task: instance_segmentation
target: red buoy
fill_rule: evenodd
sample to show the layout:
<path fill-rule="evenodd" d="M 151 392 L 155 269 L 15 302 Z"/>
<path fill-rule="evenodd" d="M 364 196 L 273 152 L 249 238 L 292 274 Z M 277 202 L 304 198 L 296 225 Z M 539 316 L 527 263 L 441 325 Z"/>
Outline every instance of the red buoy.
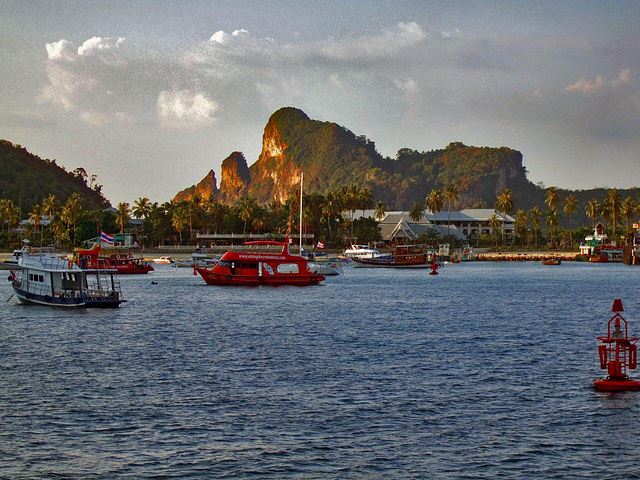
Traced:
<path fill-rule="evenodd" d="M 431 270 L 429 274 L 432 275 L 438 275 L 438 264 L 437 259 L 435 253 L 432 256 L 431 265 L 430 263 Z"/>
<path fill-rule="evenodd" d="M 596 337 L 603 342 L 598 347 L 600 365 L 601 369 L 606 369 L 608 374 L 605 379 L 599 379 L 594 382 L 595 390 L 610 392 L 636 390 L 640 390 L 640 381 L 630 379 L 627 374 L 627 369 L 634 371 L 637 367 L 637 347 L 638 337 L 628 337 L 628 323 L 619 312 L 624 312 L 621 299 L 615 299 L 612 308 L 614 315 L 608 322 L 608 331 L 606 337 Z"/>

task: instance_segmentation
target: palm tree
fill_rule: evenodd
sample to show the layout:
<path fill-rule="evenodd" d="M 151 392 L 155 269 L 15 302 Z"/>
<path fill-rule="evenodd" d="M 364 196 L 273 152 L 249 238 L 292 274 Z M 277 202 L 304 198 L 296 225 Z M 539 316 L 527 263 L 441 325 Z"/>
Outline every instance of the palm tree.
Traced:
<path fill-rule="evenodd" d="M 613 227 L 613 238 L 615 238 L 617 234 L 617 224 L 620 214 L 621 200 L 618 192 L 616 188 L 608 190 L 607 195 L 607 202 L 609 210 L 609 214 L 612 221 Z"/>
<path fill-rule="evenodd" d="M 578 208 L 578 202 L 576 196 L 573 194 L 568 194 L 565 199 L 564 213 L 567 213 L 569 221 L 569 226 L 570 244 L 573 245 L 571 225 L 571 215 L 577 212 Z"/>
<path fill-rule="evenodd" d="M 96 233 L 99 238 L 99 235 L 100 237 L 103 214 L 104 213 L 100 210 L 93 210 L 86 213 L 86 218 L 91 221 L 95 222 L 96 226 Z"/>
<path fill-rule="evenodd" d="M 443 194 L 444 198 L 447 202 L 448 212 L 447 235 L 449 235 L 450 221 L 450 215 L 451 207 L 453 203 L 459 201 L 458 188 L 452 183 L 448 183 L 445 187 Z"/>
<path fill-rule="evenodd" d="M 178 232 L 180 245 L 182 245 L 182 232 L 188 223 L 188 211 L 184 205 L 179 205 L 173 209 L 171 216 L 171 220 L 173 228 Z"/>
<path fill-rule="evenodd" d="M 379 223 L 382 221 L 385 215 L 385 205 L 383 202 L 379 200 L 376 204 L 375 211 L 375 216 Z"/>
<path fill-rule="evenodd" d="M 363 216 L 366 209 L 370 209 L 373 205 L 373 201 L 374 201 L 372 189 L 369 187 L 364 187 L 359 190 L 358 200 L 357 202 L 359 207 L 363 212 Z"/>
<path fill-rule="evenodd" d="M 134 205 L 132 209 L 133 216 L 137 219 L 144 219 L 149 216 L 152 210 L 152 204 L 147 197 L 141 197 L 134 201 Z"/>
<path fill-rule="evenodd" d="M 502 242 L 504 245 L 505 235 L 506 216 L 513 209 L 514 205 L 513 194 L 511 189 L 505 187 L 497 196 L 497 200 L 496 207 L 498 211 L 502 213 L 503 218 L 502 233 Z"/>
<path fill-rule="evenodd" d="M 520 238 L 520 242 L 522 245 L 522 241 L 527 235 L 527 227 L 528 219 L 525 210 L 521 209 L 516 211 L 515 224 L 515 228 L 517 233 Z"/>
<path fill-rule="evenodd" d="M 248 221 L 252 216 L 257 206 L 256 200 L 252 197 L 244 197 L 239 200 L 238 207 L 238 212 L 240 217 L 244 222 L 243 235 L 246 235 L 246 226 Z"/>
<path fill-rule="evenodd" d="M 435 189 L 430 192 L 426 198 L 425 203 L 426 208 L 433 214 L 434 218 L 434 225 L 435 223 L 435 214 L 441 210 L 442 202 L 442 195 L 440 190 Z"/>
<path fill-rule="evenodd" d="M 42 214 L 47 215 L 50 222 L 53 216 L 58 210 L 59 206 L 58 202 L 54 194 L 50 194 L 43 202 Z"/>
<path fill-rule="evenodd" d="M 491 217 L 489 221 L 489 224 L 492 230 L 492 233 L 494 237 L 495 242 L 495 246 L 497 246 L 497 237 L 496 232 L 498 229 L 500 225 L 500 221 L 497 215 L 494 213 Z"/>
<path fill-rule="evenodd" d="M 410 210 L 409 215 L 412 221 L 416 223 L 420 221 L 423 217 L 423 210 L 422 205 L 418 202 L 414 202 Z"/>
<path fill-rule="evenodd" d="M 588 202 L 587 203 L 585 207 L 585 211 L 588 217 L 592 219 L 593 224 L 593 228 L 595 228 L 595 221 L 598 216 L 598 214 L 600 210 L 600 206 L 597 201 L 598 200 L 593 199 Z"/>
<path fill-rule="evenodd" d="M 542 213 L 537 205 L 531 209 L 529 213 L 529 218 L 531 222 L 534 229 L 535 237 L 535 247 L 538 248 L 538 232 L 540 228 L 540 218 Z"/>
<path fill-rule="evenodd" d="M 631 197 L 626 197 L 623 201 L 621 207 L 621 213 L 625 220 L 626 221 L 627 233 L 631 232 L 631 228 L 630 223 L 632 217 L 635 211 L 636 206 L 635 203 Z"/>
<path fill-rule="evenodd" d="M 330 240 L 332 241 L 332 236 L 331 225 L 333 218 L 341 213 L 343 208 L 341 201 L 340 194 L 336 192 L 329 192 L 326 196 L 326 200 L 322 212 L 323 215 L 326 219 L 328 227 Z"/>
<path fill-rule="evenodd" d="M 559 195 L 557 188 L 552 186 L 547 189 L 545 200 L 545 204 L 549 207 L 550 210 L 557 210 L 558 207 Z"/>
<path fill-rule="evenodd" d="M 76 224 L 82 213 L 82 199 L 78 193 L 73 193 L 67 201 L 64 206 L 62 212 L 63 219 L 66 224 L 68 229 L 71 228 L 71 236 L 72 244 L 75 245 L 75 234 Z"/>
<path fill-rule="evenodd" d="M 40 219 L 42 212 L 41 213 L 41 208 L 39 204 L 34 204 L 30 213 L 29 216 L 30 221 L 32 222 L 36 231 L 36 235 L 38 233 L 40 224 Z M 41 244 L 42 242 L 42 235 L 41 237 Z"/>
<path fill-rule="evenodd" d="M 119 202 L 116 208 L 117 211 L 116 216 L 116 222 L 120 227 L 120 235 L 124 234 L 124 228 L 128 223 L 130 219 L 131 210 L 128 202 Z"/>
<path fill-rule="evenodd" d="M 556 229 L 559 223 L 557 210 L 553 209 L 547 211 L 546 215 L 547 219 L 547 223 L 551 230 L 551 247 L 555 246 L 555 237 Z"/>

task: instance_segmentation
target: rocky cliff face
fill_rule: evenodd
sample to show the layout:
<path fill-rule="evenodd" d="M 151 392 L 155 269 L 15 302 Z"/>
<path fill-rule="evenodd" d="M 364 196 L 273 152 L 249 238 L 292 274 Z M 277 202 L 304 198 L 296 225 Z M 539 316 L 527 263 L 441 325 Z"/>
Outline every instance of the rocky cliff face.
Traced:
<path fill-rule="evenodd" d="M 517 203 L 525 208 L 541 195 L 527 178 L 520 152 L 506 147 L 495 148 L 467 146 L 459 142 L 453 142 L 444 149 L 422 152 L 404 148 L 399 151 L 395 159 L 384 158 L 376 151 L 374 142 L 332 122 L 313 121 L 302 110 L 286 106 L 273 113 L 265 126 L 260 157 L 249 168 L 243 153 L 233 152 L 222 164 L 220 190 L 215 190 L 215 177 L 211 171 L 208 182 L 203 181 L 183 195 L 192 195 L 197 192 L 202 198 L 211 195 L 219 202 L 231 205 L 249 194 L 264 204 L 274 201 L 284 202 L 298 186 L 303 171 L 305 192 L 325 193 L 353 183 L 372 188 L 375 200 L 382 200 L 389 209 L 409 208 L 414 202 L 423 203 L 426 195 L 434 188 L 443 189 L 446 184 L 453 183 L 458 187 L 461 201 L 459 207 L 483 204 L 490 207 L 494 205 L 496 193 L 506 186 L 513 189 Z"/>
<path fill-rule="evenodd" d="M 186 200 L 190 200 L 195 196 L 196 196 L 202 199 L 207 199 L 212 197 L 216 198 L 218 192 L 216 176 L 213 170 L 210 170 L 209 172 L 199 183 L 181 191 L 174 197 L 174 202 L 178 202 Z"/>
<path fill-rule="evenodd" d="M 232 204 L 240 198 L 247 195 L 249 185 L 251 182 L 251 175 L 244 155 L 240 152 L 234 152 L 222 162 L 221 171 L 221 181 L 219 194 L 218 198 L 221 203 Z"/>

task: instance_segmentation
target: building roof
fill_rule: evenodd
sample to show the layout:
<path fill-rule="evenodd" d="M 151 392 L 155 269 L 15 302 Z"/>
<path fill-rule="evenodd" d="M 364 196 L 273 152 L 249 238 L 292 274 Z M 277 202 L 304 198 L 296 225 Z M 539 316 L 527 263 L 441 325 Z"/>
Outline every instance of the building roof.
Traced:
<path fill-rule="evenodd" d="M 451 211 L 450 214 L 446 211 L 440 211 L 435 214 L 435 216 L 429 212 L 425 212 L 425 215 L 429 221 L 446 222 L 450 219 L 450 221 L 467 222 L 489 221 L 494 214 L 501 220 L 504 218 L 506 222 L 510 223 L 515 222 L 515 219 L 509 215 L 504 215 L 493 209 L 465 209 L 458 211 Z"/>

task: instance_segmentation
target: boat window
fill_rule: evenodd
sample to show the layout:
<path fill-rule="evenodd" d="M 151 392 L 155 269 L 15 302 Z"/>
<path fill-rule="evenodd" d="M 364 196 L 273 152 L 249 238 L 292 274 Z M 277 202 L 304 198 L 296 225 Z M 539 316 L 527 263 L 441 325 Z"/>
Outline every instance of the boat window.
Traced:
<path fill-rule="evenodd" d="M 37 276 L 39 277 L 39 280 L 38 281 L 42 283 L 44 283 L 44 276 L 42 275 Z"/>
<path fill-rule="evenodd" d="M 240 266 L 240 268 L 249 269 L 257 269 L 257 263 L 241 263 Z"/>
<path fill-rule="evenodd" d="M 229 261 L 221 261 L 216 265 L 223 267 L 231 268 L 231 262 Z"/>
<path fill-rule="evenodd" d="M 277 271 L 278 273 L 289 274 L 299 273 L 298 265 L 296 264 L 286 264 L 282 263 L 284 264 L 279 264 L 277 267 Z"/>
<path fill-rule="evenodd" d="M 33 274 L 30 273 L 29 276 L 29 281 L 33 281 Z"/>

